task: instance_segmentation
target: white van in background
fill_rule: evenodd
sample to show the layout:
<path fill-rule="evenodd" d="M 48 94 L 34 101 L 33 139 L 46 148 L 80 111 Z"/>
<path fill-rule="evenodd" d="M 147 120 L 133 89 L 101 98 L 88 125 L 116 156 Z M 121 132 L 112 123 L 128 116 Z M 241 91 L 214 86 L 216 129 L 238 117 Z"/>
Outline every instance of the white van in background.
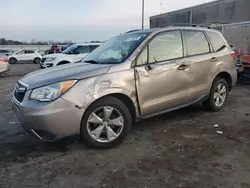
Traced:
<path fill-rule="evenodd" d="M 85 57 L 95 49 L 103 43 L 84 43 L 82 44 L 75 44 L 69 47 L 61 53 L 52 54 L 44 55 L 42 58 L 40 65 L 41 68 L 47 68 L 65 64 L 74 63 L 79 61 Z"/>

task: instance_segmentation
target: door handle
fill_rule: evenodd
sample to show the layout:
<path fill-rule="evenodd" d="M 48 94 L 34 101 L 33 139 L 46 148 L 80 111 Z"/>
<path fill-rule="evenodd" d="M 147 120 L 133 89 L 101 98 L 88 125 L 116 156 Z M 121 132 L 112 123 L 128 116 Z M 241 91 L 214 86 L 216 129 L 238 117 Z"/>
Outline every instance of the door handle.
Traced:
<path fill-rule="evenodd" d="M 217 58 L 213 57 L 214 58 L 211 58 L 210 62 L 212 63 L 217 62 Z"/>
<path fill-rule="evenodd" d="M 185 70 L 190 66 L 183 64 L 179 66 L 178 69 L 179 70 Z"/>

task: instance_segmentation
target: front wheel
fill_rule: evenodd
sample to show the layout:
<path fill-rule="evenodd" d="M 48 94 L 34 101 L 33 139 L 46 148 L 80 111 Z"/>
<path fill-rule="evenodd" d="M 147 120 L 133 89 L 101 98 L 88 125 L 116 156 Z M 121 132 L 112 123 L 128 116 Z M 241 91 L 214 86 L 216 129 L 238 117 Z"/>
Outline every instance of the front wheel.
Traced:
<path fill-rule="evenodd" d="M 12 57 L 12 58 L 9 59 L 9 64 L 16 64 L 17 63 L 17 59 Z"/>
<path fill-rule="evenodd" d="M 222 109 L 224 106 L 228 96 L 228 85 L 225 79 L 221 78 L 216 78 L 213 83 L 210 93 L 209 99 L 203 102 L 203 106 L 207 109 L 214 111 L 218 111 Z"/>
<path fill-rule="evenodd" d="M 41 59 L 37 57 L 37 58 L 34 59 L 33 63 L 35 64 L 39 64 L 41 60 Z"/>
<path fill-rule="evenodd" d="M 110 148 L 114 147 L 118 145 L 123 141 L 130 131 L 132 122 L 131 115 L 128 109 L 123 102 L 113 97 L 104 97 L 91 105 L 86 111 L 83 117 L 81 125 L 81 138 L 84 144 L 88 146 L 88 147 L 102 149 Z"/>

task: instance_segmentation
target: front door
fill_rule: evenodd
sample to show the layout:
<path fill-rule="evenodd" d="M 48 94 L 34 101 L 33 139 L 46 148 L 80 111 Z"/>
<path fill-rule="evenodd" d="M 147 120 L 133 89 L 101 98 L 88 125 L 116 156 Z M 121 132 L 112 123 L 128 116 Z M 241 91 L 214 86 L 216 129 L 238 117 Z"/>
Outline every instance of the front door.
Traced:
<path fill-rule="evenodd" d="M 152 113 L 156 113 L 167 108 L 182 104 L 186 102 L 190 99 L 190 95 L 189 90 L 191 84 L 190 75 L 190 71 L 189 62 L 184 58 L 182 36 L 179 30 L 171 31 L 158 34 L 151 40 L 147 46 L 138 57 L 136 61 L 135 72 L 137 92 L 138 92 L 139 103 L 142 116 L 149 115 Z"/>
<path fill-rule="evenodd" d="M 25 58 L 25 50 L 21 50 L 23 51 L 19 51 L 16 55 L 17 60 L 19 61 L 23 61 Z"/>

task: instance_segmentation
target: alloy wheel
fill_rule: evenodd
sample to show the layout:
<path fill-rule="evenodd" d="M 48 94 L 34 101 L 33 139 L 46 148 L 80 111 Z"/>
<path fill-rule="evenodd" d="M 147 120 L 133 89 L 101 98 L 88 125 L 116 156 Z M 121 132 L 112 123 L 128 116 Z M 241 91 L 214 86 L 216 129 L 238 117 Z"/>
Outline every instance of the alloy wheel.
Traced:
<path fill-rule="evenodd" d="M 87 121 L 87 130 L 90 136 L 95 140 L 102 143 L 108 143 L 118 138 L 122 132 L 122 131 L 124 127 L 124 119 L 121 113 L 116 108 L 108 106 L 104 106 L 99 108 L 98 108 L 91 113 Z"/>
<path fill-rule="evenodd" d="M 227 95 L 227 91 L 226 86 L 222 83 L 220 83 L 216 88 L 214 94 L 214 102 L 217 107 L 221 107 L 224 103 L 226 99 Z"/>

